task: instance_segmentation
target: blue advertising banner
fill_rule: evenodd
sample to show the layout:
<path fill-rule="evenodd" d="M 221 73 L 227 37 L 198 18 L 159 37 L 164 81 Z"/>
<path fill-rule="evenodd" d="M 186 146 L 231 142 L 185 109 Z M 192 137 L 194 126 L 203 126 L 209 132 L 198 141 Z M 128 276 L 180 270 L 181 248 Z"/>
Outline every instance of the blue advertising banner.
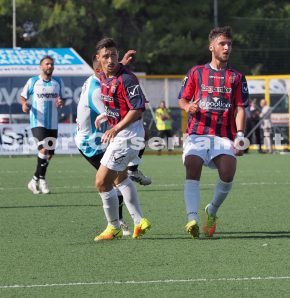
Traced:
<path fill-rule="evenodd" d="M 74 49 L 70 48 L 31 48 L 25 49 L 21 48 L 17 49 L 5 48 L 0 48 L 0 76 L 29 75 L 35 75 L 39 73 L 39 62 L 45 55 L 49 55 L 53 57 L 55 61 L 55 68 L 54 75 L 67 75 L 71 76 L 88 75 L 92 74 L 92 69 L 90 67 L 79 55 Z"/>

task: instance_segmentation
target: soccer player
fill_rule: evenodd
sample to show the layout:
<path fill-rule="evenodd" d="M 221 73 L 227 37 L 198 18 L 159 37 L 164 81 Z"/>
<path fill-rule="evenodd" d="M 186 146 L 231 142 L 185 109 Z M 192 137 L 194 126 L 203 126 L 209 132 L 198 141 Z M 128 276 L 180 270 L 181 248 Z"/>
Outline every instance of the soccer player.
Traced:
<path fill-rule="evenodd" d="M 93 64 L 94 74 L 87 79 L 83 85 L 77 109 L 77 129 L 75 137 L 75 141 L 78 148 L 83 157 L 97 170 L 99 169 L 101 160 L 104 154 L 106 147 L 101 142 L 101 135 L 108 129 L 108 125 L 105 122 L 101 124 L 99 129 L 95 127 L 95 121 L 98 116 L 105 112 L 105 108 L 101 98 L 100 83 L 99 77 L 100 69 L 100 65 L 95 55 L 93 58 Z M 118 196 L 119 202 L 119 215 L 120 225 L 123 231 L 124 236 L 130 235 L 130 230 L 123 218 L 122 211 L 123 201 L 123 197 L 120 193 Z M 125 65 L 129 63 L 132 57 L 130 56 L 136 52 L 131 50 L 127 52 L 121 62 Z"/>
<path fill-rule="evenodd" d="M 227 64 L 232 50 L 232 34 L 230 26 L 214 28 L 209 34 L 209 49 L 212 55 L 211 62 L 204 65 L 196 66 L 190 69 L 185 78 L 179 96 L 179 105 L 188 115 L 187 136 L 184 146 L 183 159 L 186 170 L 186 179 L 184 187 L 184 198 L 188 220 L 186 231 L 191 234 L 194 239 L 199 237 L 198 211 L 200 199 L 200 179 L 203 165 L 217 169 L 219 177 L 212 200 L 205 208 L 205 217 L 204 232 L 207 237 L 212 237 L 216 229 L 217 211 L 231 190 L 236 168 L 236 156 L 243 154 L 241 141 L 244 136 L 245 124 L 245 109 L 248 105 L 248 93 L 247 82 L 242 74 Z"/>
<path fill-rule="evenodd" d="M 28 188 L 34 194 L 42 193 L 47 195 L 50 191 L 48 185 L 45 179 L 46 171 L 50 160 L 54 153 L 55 142 L 57 138 L 58 120 L 58 108 L 62 108 L 64 104 L 64 86 L 62 81 L 60 78 L 52 76 L 54 69 L 54 59 L 48 55 L 41 58 L 40 65 L 41 74 L 33 77 L 29 79 L 24 87 L 20 97 L 20 104 L 21 102 L 23 112 L 28 113 L 30 110 L 30 124 L 33 136 L 37 140 L 38 150 L 38 154 L 36 170 L 32 179 L 28 184 Z M 27 102 L 31 97 L 31 107 Z"/>
<path fill-rule="evenodd" d="M 140 206 L 135 186 L 132 181 L 128 178 L 127 169 L 129 162 L 139 159 L 138 154 L 144 142 L 144 129 L 142 119 L 142 115 L 145 108 L 145 97 L 139 85 L 138 80 L 134 74 L 118 62 L 118 54 L 115 42 L 110 38 L 105 38 L 97 43 L 96 48 L 97 53 L 96 56 L 101 65 L 102 71 L 100 79 L 101 81 L 101 91 L 106 113 L 102 116 L 108 120 L 108 124 L 113 127 L 105 132 L 102 137 L 102 142 L 109 144 L 101 161 L 101 165 L 96 176 L 96 185 L 102 200 L 105 214 L 108 224 L 106 229 L 99 235 L 95 237 L 95 241 L 112 239 L 122 237 L 118 212 L 118 201 L 117 194 L 114 188 L 115 185 L 122 194 L 127 208 L 134 222 L 134 229 L 133 238 L 140 238 L 151 226 L 150 222 L 143 216 Z M 100 124 L 102 118 L 96 120 L 97 128 Z"/>

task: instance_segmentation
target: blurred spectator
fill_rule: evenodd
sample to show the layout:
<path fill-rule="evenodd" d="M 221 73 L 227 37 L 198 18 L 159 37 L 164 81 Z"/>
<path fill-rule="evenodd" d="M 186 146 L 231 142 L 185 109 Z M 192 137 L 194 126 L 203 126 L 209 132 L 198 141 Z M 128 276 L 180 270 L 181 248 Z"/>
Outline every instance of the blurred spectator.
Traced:
<path fill-rule="evenodd" d="M 164 100 L 163 99 L 160 103 L 159 108 L 156 109 L 155 113 L 156 125 L 158 132 L 158 137 L 165 139 L 167 145 L 168 138 L 172 136 L 172 121 L 170 111 L 171 110 L 166 107 L 166 104 Z"/>
<path fill-rule="evenodd" d="M 271 133 L 272 126 L 271 117 L 271 113 L 270 108 L 265 99 L 262 99 L 260 102 L 261 109 L 260 118 L 263 119 L 261 126 L 262 130 L 263 130 L 263 134 L 265 150 L 266 153 L 272 153 Z"/>
<path fill-rule="evenodd" d="M 246 111 L 248 116 L 247 118 L 246 127 L 246 137 L 250 131 L 259 123 L 260 119 L 260 111 L 256 103 L 257 99 L 255 97 L 250 103 L 250 105 L 248 111 Z M 251 145 L 252 144 L 257 144 L 259 153 L 262 153 L 261 142 L 260 126 L 259 125 L 249 137 Z M 249 150 L 245 150 L 246 152 Z"/>

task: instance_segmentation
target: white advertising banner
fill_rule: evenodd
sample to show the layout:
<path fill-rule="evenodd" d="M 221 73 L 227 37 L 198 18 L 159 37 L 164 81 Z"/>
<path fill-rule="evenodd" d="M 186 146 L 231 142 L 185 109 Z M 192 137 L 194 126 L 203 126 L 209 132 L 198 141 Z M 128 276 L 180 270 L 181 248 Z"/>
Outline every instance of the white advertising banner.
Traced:
<path fill-rule="evenodd" d="M 0 124 L 0 155 L 32 155 L 37 154 L 37 146 L 32 134 L 29 124 Z M 76 128 L 76 124 L 59 124 L 58 129 L 58 137 L 56 143 L 56 147 L 55 154 L 74 154 L 79 153 L 74 141 L 74 133 Z"/>

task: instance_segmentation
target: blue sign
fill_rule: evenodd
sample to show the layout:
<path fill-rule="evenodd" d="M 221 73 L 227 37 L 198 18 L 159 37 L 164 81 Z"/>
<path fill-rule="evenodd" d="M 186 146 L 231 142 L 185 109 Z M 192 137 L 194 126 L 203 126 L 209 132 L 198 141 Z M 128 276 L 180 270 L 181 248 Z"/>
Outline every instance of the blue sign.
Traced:
<path fill-rule="evenodd" d="M 49 55 L 53 57 L 55 61 L 55 65 L 83 65 L 84 62 L 75 51 L 71 48 L 30 48 L 22 49 L 0 48 L 0 66 L 38 66 L 40 61 L 45 55 Z"/>

